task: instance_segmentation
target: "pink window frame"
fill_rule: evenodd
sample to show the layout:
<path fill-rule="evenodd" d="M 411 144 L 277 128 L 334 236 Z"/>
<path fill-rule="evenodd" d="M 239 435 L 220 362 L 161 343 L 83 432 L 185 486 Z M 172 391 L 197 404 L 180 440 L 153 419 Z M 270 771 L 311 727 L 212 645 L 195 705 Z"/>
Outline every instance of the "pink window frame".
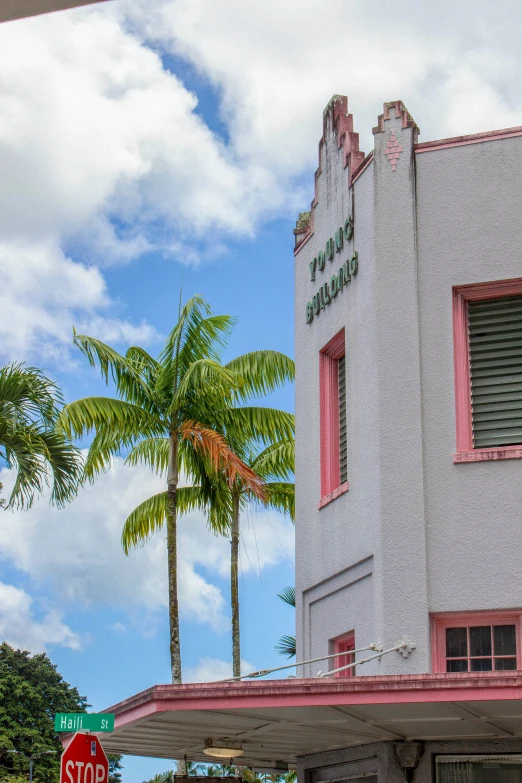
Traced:
<path fill-rule="evenodd" d="M 430 615 L 431 635 L 432 669 L 434 673 L 446 673 L 446 629 L 456 627 L 468 627 L 484 625 L 515 625 L 517 646 L 516 657 L 517 661 L 516 665 L 518 670 L 522 669 L 522 655 L 521 624 L 522 610 L 495 610 L 497 611 L 441 613 Z"/>
<path fill-rule="evenodd" d="M 455 386 L 456 440 L 456 452 L 453 456 L 453 463 L 522 458 L 522 444 L 498 447 L 473 449 L 470 365 L 468 327 L 468 303 L 511 296 L 522 295 L 522 278 L 508 280 L 478 283 L 453 288 L 453 330 Z"/>
<path fill-rule="evenodd" d="M 331 643 L 332 653 L 339 655 L 339 658 L 350 655 L 350 650 L 340 650 L 341 646 L 350 645 L 352 651 L 355 651 L 355 631 L 353 630 L 332 640 Z M 355 676 L 355 667 L 344 671 L 336 672 L 335 677 L 348 677 Z M 338 658 L 333 658 L 332 670 L 344 665 Z"/>
<path fill-rule="evenodd" d="M 322 348 L 319 354 L 320 410 L 320 474 L 321 496 L 318 507 L 321 508 L 331 502 L 349 489 L 348 481 L 341 484 L 340 479 L 339 391 L 338 370 L 338 360 L 345 356 L 345 329 L 343 328 Z"/>

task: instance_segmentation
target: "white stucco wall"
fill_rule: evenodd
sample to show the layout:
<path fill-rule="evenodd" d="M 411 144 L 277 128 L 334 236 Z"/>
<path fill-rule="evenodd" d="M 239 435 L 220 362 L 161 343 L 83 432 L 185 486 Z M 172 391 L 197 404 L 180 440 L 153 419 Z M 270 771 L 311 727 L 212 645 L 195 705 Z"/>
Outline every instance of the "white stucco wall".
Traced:
<path fill-rule="evenodd" d="M 519 206 L 522 189 L 522 138 L 505 139 L 414 154 L 416 131 L 410 117 L 393 106 L 375 136 L 374 160 L 350 188 L 336 132 L 327 124 L 313 210 L 313 233 L 295 258 L 296 345 L 296 562 L 298 659 L 328 654 L 328 640 L 354 628 L 357 647 L 376 641 L 389 648 L 405 635 L 418 646 L 407 660 L 396 653 L 359 669 L 357 674 L 418 673 L 431 670 L 429 612 L 522 607 L 522 589 L 517 578 L 522 566 L 522 546 L 518 545 L 522 502 L 522 463 L 518 460 L 453 465 L 455 433 L 452 321 L 452 285 L 522 277 L 522 219 Z M 320 510 L 319 351 L 344 325 L 346 332 L 346 353 L 349 491 Z M 310 324 L 306 323 L 306 302 L 355 249 L 359 255 L 359 274 Z M 354 216 L 354 239 L 312 283 L 307 265 L 349 214 Z M 402 148 L 394 171 L 385 153 L 393 130 Z"/>
<path fill-rule="evenodd" d="M 429 606 L 432 612 L 522 607 L 522 548 L 520 541 L 522 522 L 522 463 L 519 459 L 453 465 L 452 456 L 456 449 L 455 432 L 452 321 L 452 286 L 473 283 L 522 277 L 522 136 L 421 153 L 416 156 L 417 172 L 419 275 L 419 306 L 421 323 L 423 427 L 427 521 Z"/>

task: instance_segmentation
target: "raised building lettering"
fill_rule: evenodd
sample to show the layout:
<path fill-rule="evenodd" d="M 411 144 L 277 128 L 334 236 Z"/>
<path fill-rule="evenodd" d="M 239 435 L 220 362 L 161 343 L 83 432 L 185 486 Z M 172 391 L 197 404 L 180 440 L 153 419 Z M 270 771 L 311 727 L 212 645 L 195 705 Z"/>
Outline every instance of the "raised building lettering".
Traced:
<path fill-rule="evenodd" d="M 332 261 L 334 257 L 334 243 L 332 238 L 331 238 L 327 240 L 326 245 L 325 253 L 326 255 L 326 259 Z"/>

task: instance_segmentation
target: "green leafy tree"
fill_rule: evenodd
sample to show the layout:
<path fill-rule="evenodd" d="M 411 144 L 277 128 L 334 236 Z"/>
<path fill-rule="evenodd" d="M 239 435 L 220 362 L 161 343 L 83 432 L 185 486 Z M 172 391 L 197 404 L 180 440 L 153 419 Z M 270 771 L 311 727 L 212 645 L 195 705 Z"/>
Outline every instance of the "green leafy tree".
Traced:
<path fill-rule="evenodd" d="M 34 782 L 39 783 L 58 783 L 62 748 L 60 737 L 54 730 L 54 715 L 59 712 L 85 712 L 88 705 L 85 697 L 81 696 L 76 687 L 70 686 L 62 677 L 46 654 L 32 655 L 28 652 L 13 648 L 5 642 L 0 645 L 0 783 L 27 783 L 30 756 L 36 756 L 34 763 Z M 121 783 L 121 755 L 109 753 L 109 783 Z"/>
<path fill-rule="evenodd" d="M 86 707 L 86 700 L 76 689 L 65 682 L 46 654 L 32 655 L 28 651 L 15 650 L 4 642 L 0 646 L 0 762 L 2 773 L 15 783 L 15 778 L 28 772 L 29 764 L 26 758 L 46 750 L 55 750 L 56 754 L 43 754 L 35 762 L 35 779 L 43 783 L 54 783 L 58 780 L 62 747 L 58 736 L 54 730 L 54 716 L 56 712 L 84 712 Z M 7 751 L 20 751 L 15 754 Z"/>
<path fill-rule="evenodd" d="M 294 485 L 289 479 L 294 469 L 294 416 L 287 412 L 267 407 L 246 405 L 251 399 L 268 393 L 294 378 L 294 362 L 285 355 L 274 351 L 256 351 L 236 358 L 225 365 L 225 370 L 242 379 L 242 383 L 219 401 L 208 413 L 211 427 L 221 434 L 231 449 L 252 472 L 262 480 L 263 495 L 238 471 L 235 476 L 208 470 L 208 461 L 204 456 L 192 465 L 192 475 L 200 482 L 177 490 L 177 509 L 179 516 L 198 509 L 206 513 L 211 531 L 231 536 L 231 592 L 233 675 L 240 676 L 240 624 L 238 578 L 238 568 L 241 513 L 252 501 L 294 516 Z M 143 503 L 126 521 L 122 536 L 125 550 L 143 543 L 164 522 L 166 515 L 166 496 L 156 496 L 155 517 Z M 165 438 L 162 443 L 156 441 L 156 463 L 165 471 L 169 443 Z"/>
<path fill-rule="evenodd" d="M 296 656 L 296 637 L 289 635 L 283 635 L 280 639 L 278 644 L 275 649 L 282 655 L 286 655 L 290 658 Z M 295 593 L 295 587 L 289 586 L 281 591 L 278 595 L 285 603 L 295 609 L 296 602 Z"/>
<path fill-rule="evenodd" d="M 16 469 L 16 480 L 7 505 L 13 507 L 30 507 L 35 497 L 42 493 L 45 486 L 51 486 L 51 501 L 61 507 L 76 494 L 81 468 L 81 457 L 79 452 L 62 433 L 55 428 L 63 400 L 59 388 L 38 369 L 20 364 L 11 363 L 0 367 L 0 456 L 8 467 Z"/>
<path fill-rule="evenodd" d="M 117 754 L 106 754 L 109 762 L 109 770 L 108 783 L 121 783 L 122 779 L 122 770 L 121 755 Z"/>
<path fill-rule="evenodd" d="M 158 774 L 143 783 L 175 783 L 174 774 L 184 774 L 200 776 L 207 776 L 213 778 L 224 778 L 235 777 L 243 780 L 247 783 L 295 783 L 297 775 L 295 770 L 290 770 L 284 774 L 274 774 L 260 773 L 249 767 L 230 764 L 216 764 L 210 765 L 187 762 L 188 773 L 179 770 L 185 762 L 177 762 L 178 766 L 176 772 L 168 771 Z"/>
<path fill-rule="evenodd" d="M 239 476 L 256 496 L 264 497 L 261 480 L 229 447 L 222 435 L 209 426 L 213 411 L 242 386 L 243 380 L 239 374 L 221 364 L 221 354 L 233 324 L 230 316 L 214 316 L 203 299 L 196 295 L 180 310 L 179 318 L 157 359 L 139 347 L 130 347 L 124 357 L 109 346 L 91 337 L 75 334 L 74 341 L 93 366 L 98 365 L 105 381 L 114 380 L 118 397 L 89 397 L 69 404 L 62 411 L 60 422 L 67 436 L 80 438 L 92 432 L 94 436 L 85 465 L 85 476 L 91 480 L 108 468 L 114 455 L 128 452 L 126 462 L 130 465 L 145 464 L 166 476 L 166 491 L 145 500 L 131 515 L 133 526 L 147 525 L 149 534 L 162 527 L 166 520 L 169 590 L 170 647 L 172 682 L 181 683 L 181 668 L 177 571 L 177 512 L 179 492 L 178 483 L 181 470 L 189 477 L 200 476 L 203 463 L 207 473 L 223 474 L 231 483 Z M 129 543 L 124 540 L 124 547 L 127 552 Z"/>
<path fill-rule="evenodd" d="M 207 765 L 199 763 L 183 760 L 185 761 L 176 761 L 176 769 L 156 774 L 153 778 L 148 781 L 144 781 L 144 783 L 175 783 L 175 775 L 198 776 L 207 776 Z"/>

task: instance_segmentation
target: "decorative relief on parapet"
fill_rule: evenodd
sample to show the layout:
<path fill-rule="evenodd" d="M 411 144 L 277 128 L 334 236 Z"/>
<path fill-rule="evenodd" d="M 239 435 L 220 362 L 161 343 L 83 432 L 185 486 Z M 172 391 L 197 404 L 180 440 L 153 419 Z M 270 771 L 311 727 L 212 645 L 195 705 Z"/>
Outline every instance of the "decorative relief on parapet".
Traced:
<path fill-rule="evenodd" d="M 389 140 L 384 150 L 384 152 L 390 163 L 393 171 L 395 171 L 396 167 L 399 157 L 402 152 L 402 147 L 397 139 L 394 131 L 392 129 Z"/>
<path fill-rule="evenodd" d="M 317 193 L 318 179 L 321 175 L 322 155 L 328 138 L 334 136 L 337 148 L 342 150 L 342 164 L 347 173 L 348 187 L 351 187 L 353 175 L 361 165 L 365 158 L 364 152 L 359 150 L 359 134 L 353 131 L 353 116 L 348 113 L 348 100 L 346 96 L 334 95 L 323 112 L 323 134 L 319 143 L 319 166 L 315 173 L 315 193 L 310 213 L 301 213 L 294 231 L 295 237 L 295 253 L 304 244 L 313 231 L 314 210 L 317 204 Z"/>
<path fill-rule="evenodd" d="M 383 104 L 383 114 L 379 115 L 378 120 L 378 125 L 372 129 L 374 135 L 385 131 L 385 122 L 391 119 L 393 113 L 395 114 L 395 118 L 401 120 L 402 129 L 411 128 L 413 129 L 414 137 L 414 143 L 416 143 L 419 132 L 419 128 L 406 108 L 402 101 L 391 101 Z"/>

